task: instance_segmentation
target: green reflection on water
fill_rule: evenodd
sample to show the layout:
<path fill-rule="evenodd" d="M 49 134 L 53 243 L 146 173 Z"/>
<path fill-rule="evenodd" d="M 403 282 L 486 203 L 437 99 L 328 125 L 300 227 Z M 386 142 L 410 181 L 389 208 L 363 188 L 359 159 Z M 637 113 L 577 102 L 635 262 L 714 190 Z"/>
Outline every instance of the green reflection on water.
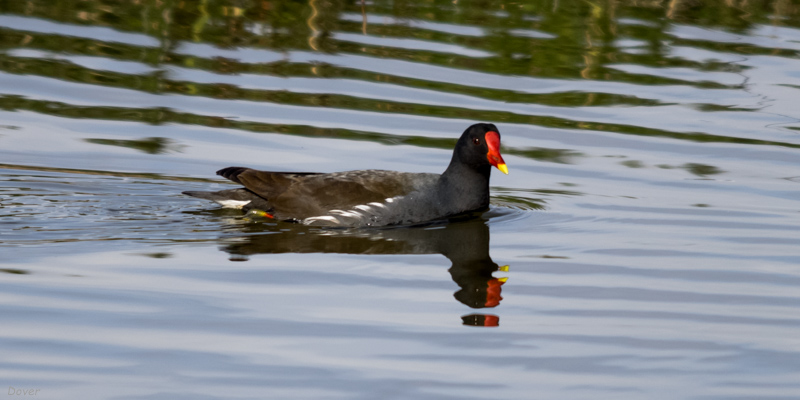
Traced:
<path fill-rule="evenodd" d="M 724 172 L 726 172 L 714 166 L 697 163 L 687 163 L 681 167 L 694 174 L 699 176 L 703 176 L 719 174 Z"/>
<path fill-rule="evenodd" d="M 83 139 L 87 142 L 96 144 L 116 146 L 129 148 L 141 151 L 150 154 L 159 154 L 174 151 L 180 151 L 181 145 L 175 143 L 171 139 L 159 137 L 152 137 L 138 140 L 124 140 L 102 139 Z"/>
<path fill-rule="evenodd" d="M 0 2 L 4 15 L 51 21 L 67 31 L 100 26 L 157 40 L 156 46 L 135 43 L 141 39 L 118 39 L 86 32 L 70 34 L 0 27 L 0 72 L 33 75 L 86 84 L 161 94 L 174 94 L 317 107 L 537 125 L 552 128 L 586 130 L 663 137 L 700 142 L 721 142 L 798 147 L 790 143 L 717 135 L 701 132 L 681 132 L 542 115 L 529 115 L 513 111 L 463 109 L 459 104 L 437 105 L 375 99 L 337 93 L 312 93 L 244 88 L 224 83 L 202 83 L 170 79 L 164 68 L 176 66 L 223 75 L 250 74 L 328 79 L 349 79 L 464 95 L 501 103 L 566 107 L 666 105 L 645 93 L 627 94 L 569 88 L 538 93 L 399 76 L 389 71 L 376 72 L 321 62 L 295 62 L 285 59 L 267 62 L 251 61 L 176 52 L 181 43 L 206 43 L 224 49 L 248 48 L 275 51 L 317 51 L 322 53 L 360 55 L 477 72 L 490 75 L 604 81 L 642 85 L 682 85 L 705 89 L 739 88 L 709 81 L 691 81 L 622 71 L 610 66 L 627 64 L 657 68 L 680 67 L 699 71 L 738 73 L 744 68 L 733 63 L 711 60 L 700 62 L 669 56 L 667 42 L 735 54 L 794 55 L 794 51 L 762 48 L 751 44 L 717 42 L 679 38 L 669 32 L 674 23 L 742 32 L 758 24 L 800 26 L 796 8 L 785 2 L 674 1 L 669 3 L 566 0 L 519 3 L 509 1 L 467 2 L 436 1 L 423 3 L 403 1 L 376 1 L 364 6 L 360 2 L 324 1 L 231 2 L 227 1 L 153 1 L 131 2 L 30 0 Z M 4 110 L 26 110 L 72 118 L 124 120 L 153 124 L 170 122 L 247 130 L 389 142 L 399 140 L 375 133 L 265 123 L 180 112 L 162 108 L 85 106 L 6 95 L 0 101 Z M 95 57 L 150 66 L 149 72 L 129 72 L 91 68 L 61 55 Z M 411 39 L 441 45 L 453 45 L 486 53 L 486 58 L 426 49 L 394 47 L 383 39 Z M 570 162 L 564 155 L 545 154 L 529 149 L 508 149 L 511 154 L 558 162 Z M 367 35 L 377 40 L 372 44 L 336 39 L 337 33 Z M 696 108 L 705 112 L 749 110 L 722 105 L 698 103 Z M 446 148 L 452 141 L 431 142 L 413 138 L 400 138 L 400 142 Z M 20 50 L 38 50 L 40 54 L 18 54 Z"/>

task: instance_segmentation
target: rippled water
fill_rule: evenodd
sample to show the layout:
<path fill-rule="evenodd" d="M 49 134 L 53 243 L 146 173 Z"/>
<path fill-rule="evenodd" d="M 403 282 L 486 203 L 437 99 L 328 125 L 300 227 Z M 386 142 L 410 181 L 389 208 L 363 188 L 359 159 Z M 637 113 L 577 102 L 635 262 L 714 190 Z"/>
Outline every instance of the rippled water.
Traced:
<path fill-rule="evenodd" d="M 265 398 L 426 399 L 481 398 L 800 399 L 800 110 L 800 8 L 789 1 L 633 2 L 546 1 L 527 3 L 402 2 L 30 1 L 0 2 L 0 385 L 11 399 L 32 388 L 40 398 L 197 399 Z M 492 176 L 492 208 L 486 213 L 426 227 L 367 230 L 326 230 L 250 217 L 181 195 L 181 191 L 233 188 L 213 173 L 230 164 L 287 171 L 331 171 L 372 168 L 441 173 L 459 133 L 477 120 L 498 124 L 510 174 Z"/>

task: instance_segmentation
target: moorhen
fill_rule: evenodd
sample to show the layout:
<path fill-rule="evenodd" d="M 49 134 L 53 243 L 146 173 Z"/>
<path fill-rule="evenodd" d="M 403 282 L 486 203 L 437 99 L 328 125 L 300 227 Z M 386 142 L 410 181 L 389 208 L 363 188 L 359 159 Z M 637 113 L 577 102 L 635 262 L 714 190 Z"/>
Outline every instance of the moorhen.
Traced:
<path fill-rule="evenodd" d="M 424 173 L 409 173 L 380 170 L 363 170 L 329 173 L 268 172 L 241 167 L 227 167 L 216 173 L 245 187 L 214 192 L 186 191 L 186 195 L 215 201 L 224 207 L 241 209 L 245 211 L 258 210 L 266 217 L 312 225 L 349 227 L 366 226 L 411 225 L 487 208 L 489 204 L 489 180 L 492 165 L 507 174 L 508 170 L 500 153 L 500 134 L 494 124 L 478 123 L 467 128 L 456 143 L 450 164 L 442 174 Z"/>

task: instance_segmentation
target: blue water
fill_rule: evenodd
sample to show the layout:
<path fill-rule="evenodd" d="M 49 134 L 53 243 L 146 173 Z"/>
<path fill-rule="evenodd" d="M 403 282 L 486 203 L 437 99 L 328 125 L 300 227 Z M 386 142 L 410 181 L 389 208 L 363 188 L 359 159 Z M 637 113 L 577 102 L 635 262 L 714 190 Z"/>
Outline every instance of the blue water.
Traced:
<path fill-rule="evenodd" d="M 786 4 L 670 3 L 669 7 L 572 1 L 494 4 L 358 2 L 324 3 L 176 3 L 28 2 L 0 5 L 0 392 L 11 398 L 79 399 L 487 399 L 796 399 L 800 394 L 800 116 L 796 106 L 800 85 L 800 15 Z M 179 194 L 184 191 L 234 188 L 213 173 L 232 164 L 279 171 L 336 171 L 371 168 L 418 172 L 442 172 L 460 132 L 477 120 L 497 124 L 510 174 L 492 176 L 492 207 L 484 214 L 431 226 L 368 230 L 328 230 L 260 219 Z M 35 397 L 15 392 L 36 389 Z"/>

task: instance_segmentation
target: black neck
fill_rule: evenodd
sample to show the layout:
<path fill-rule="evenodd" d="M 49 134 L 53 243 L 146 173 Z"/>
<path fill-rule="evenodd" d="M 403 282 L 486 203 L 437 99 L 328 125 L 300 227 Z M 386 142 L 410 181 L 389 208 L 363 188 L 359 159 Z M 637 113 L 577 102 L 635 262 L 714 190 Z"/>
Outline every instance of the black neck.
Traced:
<path fill-rule="evenodd" d="M 491 165 L 471 166 L 466 164 L 457 159 L 455 154 L 449 166 L 441 176 L 439 182 L 439 191 L 441 200 L 449 204 L 455 205 L 459 209 L 458 212 L 469 211 L 487 207 L 489 203 L 489 180 L 491 172 Z"/>

